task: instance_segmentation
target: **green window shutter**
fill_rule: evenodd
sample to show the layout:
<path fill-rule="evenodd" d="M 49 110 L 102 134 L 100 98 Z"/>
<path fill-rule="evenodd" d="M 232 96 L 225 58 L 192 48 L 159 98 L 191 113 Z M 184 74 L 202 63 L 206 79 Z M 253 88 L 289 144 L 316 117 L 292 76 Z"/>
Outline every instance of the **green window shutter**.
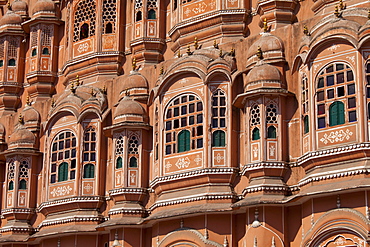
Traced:
<path fill-rule="evenodd" d="M 304 134 L 308 133 L 309 131 L 309 118 L 307 114 L 304 118 Z"/>
<path fill-rule="evenodd" d="M 342 124 L 344 124 L 345 120 L 344 103 L 343 103 L 339 101 L 335 101 L 337 102 L 332 103 L 329 108 L 329 126 L 334 126 Z"/>
<path fill-rule="evenodd" d="M 213 146 L 216 147 L 224 147 L 225 145 L 225 132 L 221 130 L 218 130 L 213 133 Z"/>
<path fill-rule="evenodd" d="M 272 139 L 276 138 L 276 128 L 273 126 L 269 126 L 267 130 L 267 138 L 271 138 Z"/>
<path fill-rule="evenodd" d="M 260 138 L 260 132 L 258 128 L 256 127 L 255 127 L 252 132 L 252 140 L 259 140 Z"/>
<path fill-rule="evenodd" d="M 185 131 L 185 151 L 189 151 L 190 149 L 190 131 Z"/>
<path fill-rule="evenodd" d="M 58 182 L 64 181 L 68 180 L 68 163 L 64 162 L 60 164 L 58 168 Z"/>
<path fill-rule="evenodd" d="M 135 157 L 130 157 L 129 162 L 129 166 L 130 168 L 134 168 L 138 167 L 137 162 L 137 158 Z"/>
<path fill-rule="evenodd" d="M 116 167 L 117 169 L 122 168 L 122 158 L 120 157 L 118 157 L 116 161 Z"/>
<path fill-rule="evenodd" d="M 83 178 L 94 178 L 94 165 L 92 164 L 86 164 L 84 167 L 84 174 Z"/>
<path fill-rule="evenodd" d="M 27 183 L 25 179 L 22 179 L 19 184 L 19 189 L 27 189 Z"/>
<path fill-rule="evenodd" d="M 14 182 L 12 181 L 10 181 L 8 185 L 8 190 L 10 191 L 14 190 Z"/>
<path fill-rule="evenodd" d="M 182 152 L 189 151 L 190 149 L 190 131 L 186 130 L 182 130 L 178 135 L 178 152 Z"/>

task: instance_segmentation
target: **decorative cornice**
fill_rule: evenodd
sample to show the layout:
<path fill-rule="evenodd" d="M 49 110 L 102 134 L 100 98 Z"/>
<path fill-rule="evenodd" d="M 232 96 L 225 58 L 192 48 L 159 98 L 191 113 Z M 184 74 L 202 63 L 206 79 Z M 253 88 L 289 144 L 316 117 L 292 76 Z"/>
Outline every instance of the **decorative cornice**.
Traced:
<path fill-rule="evenodd" d="M 148 193 L 148 189 L 144 188 L 119 188 L 117 189 L 113 189 L 108 192 L 110 196 L 125 194 L 144 194 Z"/>
<path fill-rule="evenodd" d="M 218 194 L 210 195 L 210 194 L 192 197 L 190 197 L 182 199 L 168 200 L 162 201 L 158 201 L 152 205 L 149 209 L 149 211 L 153 211 L 155 208 L 173 205 L 191 202 L 205 200 L 226 200 L 230 199 L 230 200 L 239 198 L 237 196 L 233 194 L 228 193 L 223 195 L 222 194 Z"/>
<path fill-rule="evenodd" d="M 245 174 L 247 171 L 263 169 L 284 169 L 288 168 L 288 165 L 284 162 L 259 162 L 257 163 L 247 164 L 243 166 L 241 173 L 241 175 L 245 175 Z"/>
<path fill-rule="evenodd" d="M 40 211 L 49 207 L 51 207 L 61 205 L 68 203 L 87 202 L 97 202 L 104 201 L 105 197 L 97 196 L 77 196 L 79 197 L 74 197 L 63 199 L 52 201 L 45 202 L 41 203 L 37 209 L 37 212 L 41 212 Z"/>
<path fill-rule="evenodd" d="M 287 186 L 271 185 L 262 184 L 262 185 L 249 186 L 243 190 L 242 194 L 245 195 L 246 193 L 250 193 L 262 191 L 277 192 L 285 192 L 289 190 L 289 189 Z"/>
<path fill-rule="evenodd" d="M 32 232 L 35 230 L 31 227 L 14 227 L 10 226 L 8 227 L 4 227 L 0 228 L 0 233 L 11 232 L 9 231 L 16 232 L 20 232 L 27 233 Z"/>
<path fill-rule="evenodd" d="M 145 214 L 146 212 L 147 211 L 143 209 L 139 210 L 141 209 L 111 209 L 110 211 L 109 209 L 108 215 L 125 214 Z"/>
<path fill-rule="evenodd" d="M 104 218 L 103 216 L 97 216 L 91 215 L 93 216 L 81 216 L 75 217 L 77 216 L 64 217 L 56 219 L 48 220 L 47 219 L 42 222 L 38 227 L 39 228 L 41 228 L 45 226 L 49 226 L 53 225 L 62 224 L 73 222 L 101 222 L 105 219 Z"/>
<path fill-rule="evenodd" d="M 177 174 L 164 176 L 155 178 L 154 180 L 150 182 L 150 187 L 153 187 L 161 183 L 182 179 L 199 176 L 205 175 L 218 174 L 226 174 L 230 175 L 238 172 L 239 168 L 204 168 L 206 169 L 201 169 Z"/>
<path fill-rule="evenodd" d="M 352 144 L 345 146 L 328 149 L 319 151 L 315 151 L 307 153 L 300 157 L 299 157 L 297 162 L 300 167 L 303 163 L 308 162 L 313 159 L 321 158 L 324 157 L 329 156 L 346 153 L 356 151 L 366 150 L 370 150 L 370 143 L 360 143 L 356 144 Z"/>
<path fill-rule="evenodd" d="M 1 210 L 1 215 L 12 214 L 30 214 L 35 212 L 35 210 L 34 209 L 26 208 L 7 208 L 9 209 L 5 209 Z"/>
<path fill-rule="evenodd" d="M 190 19 L 177 24 L 172 27 L 168 33 L 170 37 L 177 29 L 185 27 L 194 23 L 200 22 L 208 19 L 216 17 L 222 15 L 229 15 L 242 14 L 244 15 L 246 11 L 245 9 L 227 9 L 223 10 L 220 10 L 209 13 L 198 17 L 194 17 Z"/>

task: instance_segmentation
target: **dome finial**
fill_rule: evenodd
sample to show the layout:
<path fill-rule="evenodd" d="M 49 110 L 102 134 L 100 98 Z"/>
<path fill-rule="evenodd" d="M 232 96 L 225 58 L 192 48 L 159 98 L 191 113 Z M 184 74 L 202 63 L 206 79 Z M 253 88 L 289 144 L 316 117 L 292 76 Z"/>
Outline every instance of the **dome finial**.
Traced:
<path fill-rule="evenodd" d="M 268 30 L 267 20 L 268 19 L 264 18 L 263 23 L 263 30 L 265 33 L 269 31 Z"/>
<path fill-rule="evenodd" d="M 262 59 L 263 59 L 263 54 L 262 50 L 260 46 L 258 46 L 256 54 L 257 56 L 257 58 Z"/>
<path fill-rule="evenodd" d="M 26 99 L 26 105 L 31 106 L 30 96 L 28 95 Z"/>
<path fill-rule="evenodd" d="M 76 86 L 79 86 L 80 85 L 79 76 L 77 73 L 76 78 Z"/>
<path fill-rule="evenodd" d="M 8 0 L 7 5 L 7 9 L 10 10 L 11 10 L 11 5 L 9 0 Z"/>
<path fill-rule="evenodd" d="M 23 124 L 22 125 L 24 124 L 24 119 L 21 113 L 20 112 L 18 119 L 19 124 Z"/>
<path fill-rule="evenodd" d="M 135 71 L 136 69 L 137 63 L 136 62 L 136 58 L 135 56 L 132 60 L 132 70 Z"/>
<path fill-rule="evenodd" d="M 196 36 L 194 39 L 194 45 L 196 51 L 199 47 L 198 40 Z"/>

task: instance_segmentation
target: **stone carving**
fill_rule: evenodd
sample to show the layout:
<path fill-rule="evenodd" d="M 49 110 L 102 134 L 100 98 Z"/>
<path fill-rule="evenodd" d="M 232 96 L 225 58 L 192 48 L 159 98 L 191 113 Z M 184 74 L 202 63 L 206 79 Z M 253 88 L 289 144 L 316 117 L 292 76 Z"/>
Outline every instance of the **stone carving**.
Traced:
<path fill-rule="evenodd" d="M 67 195 L 69 195 L 72 190 L 72 189 L 69 185 L 67 186 L 61 186 L 53 189 L 53 191 L 51 193 L 53 197 L 57 197 Z"/>
<path fill-rule="evenodd" d="M 176 163 L 175 165 L 179 168 L 177 169 L 181 169 L 188 168 L 190 164 L 190 161 L 188 157 L 184 158 L 179 158 L 179 159 Z"/>
<path fill-rule="evenodd" d="M 346 131 L 342 130 L 329 132 L 331 133 L 328 135 L 325 133 L 323 137 L 319 140 L 325 144 L 329 143 L 335 143 L 344 141 L 345 139 L 347 140 L 351 139 L 350 138 L 353 134 L 353 132 L 348 129 L 344 130 Z"/>

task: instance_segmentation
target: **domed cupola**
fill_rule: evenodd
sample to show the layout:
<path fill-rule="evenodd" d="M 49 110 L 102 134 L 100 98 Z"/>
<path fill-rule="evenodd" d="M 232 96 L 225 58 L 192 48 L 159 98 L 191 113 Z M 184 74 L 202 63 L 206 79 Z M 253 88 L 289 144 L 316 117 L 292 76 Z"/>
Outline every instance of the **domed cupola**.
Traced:
<path fill-rule="evenodd" d="M 27 3 L 21 0 L 16 0 L 11 4 L 11 8 L 13 12 L 19 15 L 24 19 L 28 17 L 27 10 L 28 10 L 28 6 Z"/>
<path fill-rule="evenodd" d="M 33 132 L 39 130 L 40 122 L 40 115 L 38 111 L 28 103 L 27 103 L 25 107 L 22 112 L 24 122 L 24 126 L 29 130 Z"/>
<path fill-rule="evenodd" d="M 248 73 L 245 87 L 245 91 L 247 91 L 259 88 L 281 88 L 282 84 L 281 77 L 281 73 L 276 67 L 269 64 L 264 63 L 260 65 L 257 65 Z"/>
<path fill-rule="evenodd" d="M 148 83 L 145 77 L 138 72 L 136 71 L 131 71 L 131 72 L 128 76 L 124 76 L 120 77 L 117 79 L 117 83 L 121 85 L 120 98 L 121 99 L 125 96 L 129 96 L 134 99 L 140 101 L 146 102 L 148 97 L 148 90 L 149 88 Z"/>
<path fill-rule="evenodd" d="M 141 123 L 145 122 L 146 117 L 146 113 L 144 108 L 136 101 L 126 96 L 119 103 L 115 111 L 114 116 L 114 123 L 125 122 L 129 122 L 134 123 L 136 122 Z"/>
<path fill-rule="evenodd" d="M 24 124 L 24 119 L 22 115 L 20 115 L 19 118 L 19 122 L 15 127 L 14 131 L 11 135 L 9 139 L 9 149 L 16 149 L 20 148 L 25 149 L 35 149 L 36 147 L 36 138 L 34 134 L 29 130 L 28 130 Z"/>
<path fill-rule="evenodd" d="M 41 0 L 37 1 L 32 11 L 32 18 L 34 18 L 40 16 L 46 17 L 45 16 L 51 17 L 55 17 L 56 12 L 55 11 L 55 4 L 53 1 L 49 0 Z"/>
<path fill-rule="evenodd" d="M 1 29 L 10 27 L 14 28 L 21 29 L 22 18 L 20 15 L 9 9 L 6 13 L 0 20 L 0 27 Z"/>
<path fill-rule="evenodd" d="M 253 43 L 249 49 L 247 57 L 247 66 L 246 64 L 247 69 L 251 69 L 261 58 L 258 56 L 256 51 L 261 51 L 261 55 L 264 61 L 270 63 L 285 62 L 284 50 L 284 46 L 282 41 L 277 37 L 269 33 L 263 33 L 260 39 Z"/>

